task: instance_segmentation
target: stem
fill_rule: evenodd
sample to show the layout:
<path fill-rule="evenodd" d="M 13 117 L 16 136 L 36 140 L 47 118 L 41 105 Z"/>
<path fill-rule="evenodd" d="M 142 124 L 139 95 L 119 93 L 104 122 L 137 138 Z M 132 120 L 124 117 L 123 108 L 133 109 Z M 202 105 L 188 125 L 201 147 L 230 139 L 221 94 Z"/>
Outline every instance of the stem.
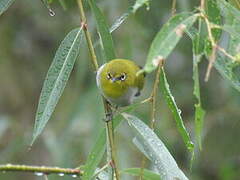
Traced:
<path fill-rule="evenodd" d="M 200 8 L 203 10 L 204 10 L 205 2 L 205 0 L 201 0 L 200 4 Z"/>
<path fill-rule="evenodd" d="M 58 174 L 68 175 L 77 176 L 82 176 L 84 172 L 78 169 L 63 168 L 55 167 L 40 166 L 36 166 L 18 165 L 7 164 L 5 165 L 0 165 L 0 171 L 4 172 L 11 171 L 20 172 L 18 171 L 31 172 L 36 173 L 36 175 L 41 175 Z"/>
<path fill-rule="evenodd" d="M 176 13 L 176 0 L 172 0 L 172 7 L 171 12 L 171 16 L 174 16 Z"/>
<path fill-rule="evenodd" d="M 156 111 L 156 99 L 158 87 L 160 74 L 162 66 L 162 64 L 159 64 L 156 75 L 154 84 L 153 89 L 151 96 L 151 115 L 150 128 L 153 129 L 154 129 L 154 125 L 156 120 L 155 121 Z"/>
<path fill-rule="evenodd" d="M 119 180 L 119 174 L 118 169 L 116 163 L 116 157 L 114 141 L 113 133 L 113 126 L 112 122 L 113 118 L 113 115 L 110 104 L 107 101 L 103 96 L 103 102 L 105 111 L 106 119 L 106 123 L 107 135 L 109 143 L 108 149 L 110 150 L 111 157 L 111 161 L 113 172 L 115 172 L 116 178 L 118 180 Z M 80 11 L 81 23 L 83 27 L 89 50 L 89 52 L 91 56 L 91 61 L 95 71 L 99 70 L 98 69 L 97 57 L 96 56 L 91 38 L 91 36 L 87 27 L 87 21 L 84 10 L 82 0 L 77 0 Z"/>
<path fill-rule="evenodd" d="M 111 158 L 110 160 L 110 164 L 112 167 L 112 171 L 114 171 L 116 176 L 116 179 L 118 180 L 120 179 L 116 161 L 116 152 L 114 140 L 113 122 L 113 113 L 111 108 L 108 102 L 103 98 L 105 111 L 106 119 L 106 123 L 105 121 L 107 131 L 108 143 L 108 150 Z M 114 175 L 112 173 L 112 179 L 114 179 Z M 109 162 L 109 159 L 108 160 Z"/>
<path fill-rule="evenodd" d="M 161 69 L 163 65 L 163 60 L 164 62 L 163 58 L 159 63 L 157 71 L 155 78 L 155 79 L 152 92 L 150 96 L 147 100 L 150 100 L 151 106 L 150 120 L 149 125 L 152 130 L 154 130 L 155 119 L 156 113 L 156 99 L 157 93 L 159 82 L 160 75 Z M 140 180 L 142 179 L 144 167 L 146 163 L 146 159 L 147 160 L 145 156 L 143 156 L 141 164 L 141 169 L 139 178 Z"/>
<path fill-rule="evenodd" d="M 89 31 L 87 27 L 87 22 L 83 6 L 82 0 L 77 0 L 80 11 L 81 23 L 82 24 L 85 35 L 87 42 L 89 50 L 91 57 L 92 65 L 94 66 L 94 70 L 97 71 L 98 69 L 98 65 L 96 56 L 93 45 Z"/>

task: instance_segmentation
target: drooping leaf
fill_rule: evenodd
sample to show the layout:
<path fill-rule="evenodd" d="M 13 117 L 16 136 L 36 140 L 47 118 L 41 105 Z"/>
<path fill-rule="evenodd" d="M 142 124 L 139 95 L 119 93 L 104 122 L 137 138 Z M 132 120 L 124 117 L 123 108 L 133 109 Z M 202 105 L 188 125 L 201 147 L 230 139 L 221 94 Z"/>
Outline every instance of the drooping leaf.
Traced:
<path fill-rule="evenodd" d="M 143 180 L 161 180 L 161 178 L 159 174 L 156 174 L 156 173 L 146 169 L 136 168 L 128 168 L 130 169 L 125 169 L 120 172 L 125 173 L 132 175 L 133 176 L 138 176 L 142 175 Z"/>
<path fill-rule="evenodd" d="M 39 135 L 40 135 L 51 116 L 58 102 L 58 101 L 62 94 L 67 82 L 71 72 L 76 59 L 79 53 L 80 44 L 82 29 L 77 28 L 71 31 L 64 39 L 60 45 L 56 53 L 52 63 L 48 71 L 41 93 L 37 110 L 36 115 L 32 141 L 31 146 Z"/>
<path fill-rule="evenodd" d="M 201 137 L 202 133 L 203 123 L 205 112 L 202 107 L 201 104 L 201 97 L 200 92 L 199 77 L 198 64 L 199 64 L 204 53 L 204 47 L 202 44 L 203 41 L 201 37 L 202 31 L 202 21 L 203 20 L 199 19 L 198 27 L 198 31 L 192 39 L 193 49 L 193 78 L 194 84 L 193 93 L 197 100 L 197 103 L 195 103 L 195 136 L 198 146 L 201 151 L 202 147 L 202 142 Z"/>
<path fill-rule="evenodd" d="M 97 28 L 100 34 L 103 47 L 106 59 L 106 61 L 111 61 L 109 60 L 115 59 L 115 55 L 113 42 L 112 37 L 107 24 L 104 16 L 101 11 L 98 7 L 95 1 L 96 0 L 88 0 L 89 3 L 92 11 L 93 11 L 97 24 Z"/>
<path fill-rule="evenodd" d="M 12 4 L 15 0 L 1 0 L 0 3 L 0 15 L 2 15 Z"/>
<path fill-rule="evenodd" d="M 127 120 L 131 128 L 134 130 L 136 137 L 141 145 L 144 149 L 144 152 L 147 153 L 147 156 L 153 164 L 158 172 L 162 180 L 168 180 L 177 179 L 186 180 L 188 179 L 184 174 L 179 168 L 176 162 L 164 144 L 153 131 L 149 127 L 136 117 L 135 116 L 124 113 L 122 113 L 123 117 Z"/>
<path fill-rule="evenodd" d="M 182 14 L 178 14 L 169 20 L 161 29 L 157 34 L 154 39 L 152 43 L 148 54 L 147 61 L 143 69 L 143 71 L 149 73 L 156 69 L 160 60 L 162 59 L 166 59 L 168 56 L 172 51 L 181 38 L 184 32 L 190 28 L 196 20 L 198 16 L 198 15 L 190 13 L 180 13 Z"/>
<path fill-rule="evenodd" d="M 170 109 L 176 122 L 178 130 L 181 135 L 184 142 L 189 151 L 192 152 L 194 147 L 194 145 L 191 141 L 189 134 L 186 129 L 183 122 L 181 115 L 181 111 L 178 107 L 172 94 L 170 90 L 169 85 L 167 81 L 165 73 L 163 68 L 162 68 L 160 76 L 160 88 L 162 93 L 165 100 L 168 105 L 169 109 Z"/>

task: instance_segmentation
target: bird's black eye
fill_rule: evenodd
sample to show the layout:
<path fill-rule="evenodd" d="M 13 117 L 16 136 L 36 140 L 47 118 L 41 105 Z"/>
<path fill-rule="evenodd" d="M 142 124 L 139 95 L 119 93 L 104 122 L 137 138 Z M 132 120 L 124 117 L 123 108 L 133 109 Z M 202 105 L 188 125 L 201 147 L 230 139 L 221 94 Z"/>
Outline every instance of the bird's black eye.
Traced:
<path fill-rule="evenodd" d="M 123 81 L 126 79 L 126 74 L 122 74 L 120 77 L 120 80 Z"/>
<path fill-rule="evenodd" d="M 110 73 L 107 73 L 107 79 L 111 79 L 112 77 Z"/>

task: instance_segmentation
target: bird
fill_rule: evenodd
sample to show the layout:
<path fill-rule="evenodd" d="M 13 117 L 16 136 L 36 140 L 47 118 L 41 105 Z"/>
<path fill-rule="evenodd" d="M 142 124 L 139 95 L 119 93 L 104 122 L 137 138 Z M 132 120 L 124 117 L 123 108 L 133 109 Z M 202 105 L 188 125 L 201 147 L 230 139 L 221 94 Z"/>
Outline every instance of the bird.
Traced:
<path fill-rule="evenodd" d="M 102 65 L 97 71 L 96 78 L 97 86 L 102 94 L 110 104 L 115 105 L 119 107 L 127 106 L 133 103 L 133 101 L 136 97 L 140 95 L 140 93 L 144 86 L 145 77 L 144 73 L 138 73 L 141 69 L 141 67 L 139 66 L 133 61 L 125 59 L 114 59 Z"/>

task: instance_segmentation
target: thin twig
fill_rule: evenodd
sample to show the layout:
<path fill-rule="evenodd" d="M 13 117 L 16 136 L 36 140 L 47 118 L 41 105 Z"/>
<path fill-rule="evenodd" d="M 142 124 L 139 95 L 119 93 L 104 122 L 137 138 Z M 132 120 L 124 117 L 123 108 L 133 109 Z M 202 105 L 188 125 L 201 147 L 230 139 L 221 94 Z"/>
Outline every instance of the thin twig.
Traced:
<path fill-rule="evenodd" d="M 39 166 L 35 166 L 19 165 L 7 164 L 5 165 L 0 165 L 0 171 L 3 172 L 11 171 L 12 172 L 31 172 L 36 174 L 37 175 L 47 175 L 51 174 L 66 175 L 77 176 L 82 176 L 84 172 L 79 169 L 62 168 L 56 167 Z"/>
<path fill-rule="evenodd" d="M 171 16 L 174 16 L 176 13 L 176 0 L 172 0 L 172 5 L 171 12 Z"/>
<path fill-rule="evenodd" d="M 113 115 L 110 105 L 103 96 L 103 100 L 106 117 L 106 123 L 107 135 L 109 143 L 109 147 L 108 147 L 111 153 L 111 159 L 113 172 L 115 172 L 116 179 L 119 180 L 119 174 L 116 161 L 115 144 L 114 144 L 112 119 Z M 88 46 L 91 57 L 91 61 L 94 67 L 95 72 L 96 71 L 98 70 L 98 66 L 97 59 L 94 49 L 90 34 L 87 27 L 87 20 L 86 18 L 82 0 L 77 0 L 80 11 L 81 21 L 82 26 L 84 27 L 83 30 L 84 30 Z"/>
<path fill-rule="evenodd" d="M 154 83 L 153 90 L 151 96 L 151 115 L 150 128 L 153 129 L 154 129 L 154 125 L 156 120 L 155 115 L 156 117 L 156 104 L 157 92 L 159 83 L 159 79 L 162 66 L 162 64 L 159 64 L 156 75 Z"/>
<path fill-rule="evenodd" d="M 83 6 L 82 0 L 77 0 L 80 11 L 81 23 L 81 24 L 83 27 L 83 28 L 87 42 L 89 50 L 91 56 L 91 60 L 94 67 L 94 70 L 97 71 L 98 69 L 98 65 L 96 55 L 94 50 L 93 45 L 91 38 L 90 33 L 87 27 L 87 22 Z"/>
<path fill-rule="evenodd" d="M 216 56 L 217 50 L 221 51 L 223 54 L 229 58 L 234 61 L 237 61 L 237 59 L 225 51 L 225 49 L 219 46 L 215 41 L 212 33 L 212 29 L 215 28 L 221 28 L 220 26 L 210 23 L 208 19 L 204 13 L 203 9 L 202 11 L 201 16 L 204 20 L 206 24 L 210 42 L 212 47 L 212 51 L 210 56 L 209 58 L 209 62 L 206 73 L 205 78 L 205 82 L 207 82 L 209 78 L 211 70 L 213 66 L 214 62 L 216 58 Z"/>
<path fill-rule="evenodd" d="M 203 10 L 204 10 L 205 2 L 205 0 L 201 0 L 200 4 L 200 8 Z"/>
<path fill-rule="evenodd" d="M 163 65 L 164 60 L 162 59 L 160 59 L 158 66 L 158 68 L 156 74 L 154 83 L 152 92 L 150 96 L 150 97 L 145 100 L 146 102 L 150 101 L 151 105 L 151 109 L 150 118 L 151 119 L 149 123 L 150 128 L 153 130 L 154 130 L 154 125 L 156 120 L 155 115 L 156 117 L 156 103 L 157 93 L 159 82 L 159 80 L 161 69 Z M 139 179 L 142 180 L 143 176 L 143 171 L 146 163 L 146 159 L 147 160 L 145 156 L 143 156 L 141 163 L 141 170 L 140 172 Z"/>
<path fill-rule="evenodd" d="M 106 164 L 96 172 L 95 173 L 93 176 L 93 179 L 96 177 L 109 166 L 110 162 L 109 162 Z"/>
<path fill-rule="evenodd" d="M 216 58 L 216 54 L 217 44 L 216 44 L 212 33 L 212 29 L 210 23 L 208 19 L 204 13 L 204 9 L 200 9 L 202 10 L 201 16 L 203 17 L 203 18 L 206 24 L 207 28 L 207 30 L 209 38 L 212 48 L 212 52 L 209 59 L 209 63 L 207 69 L 207 71 L 205 77 L 205 82 L 207 82 L 209 78 L 212 67 L 214 62 Z M 202 8 L 202 6 L 200 7 Z"/>

